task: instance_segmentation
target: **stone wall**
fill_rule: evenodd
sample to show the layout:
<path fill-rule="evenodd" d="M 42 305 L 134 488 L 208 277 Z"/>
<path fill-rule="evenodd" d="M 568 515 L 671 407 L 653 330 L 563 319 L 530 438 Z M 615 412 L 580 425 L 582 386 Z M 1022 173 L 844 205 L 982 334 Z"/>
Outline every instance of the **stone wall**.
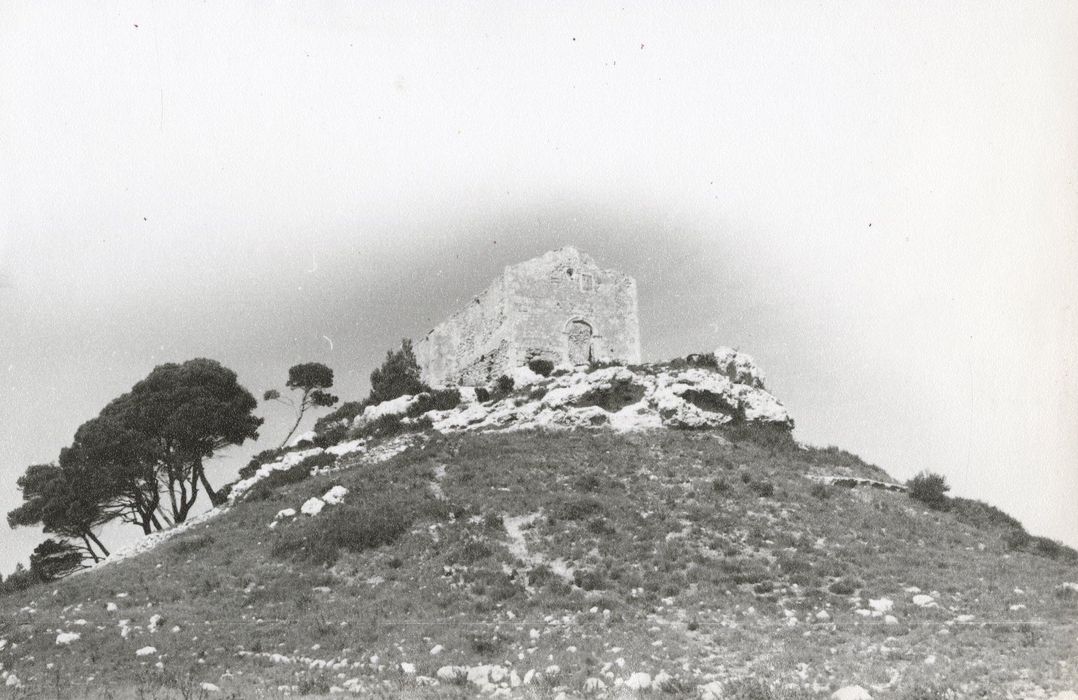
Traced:
<path fill-rule="evenodd" d="M 506 268 L 493 284 L 462 310 L 431 331 L 416 347 L 416 355 L 426 381 L 433 385 L 449 383 L 483 384 L 535 358 L 549 359 L 556 364 L 580 364 L 590 360 L 640 362 L 640 343 L 635 280 L 619 272 L 601 269 L 590 257 L 570 247 Z"/>

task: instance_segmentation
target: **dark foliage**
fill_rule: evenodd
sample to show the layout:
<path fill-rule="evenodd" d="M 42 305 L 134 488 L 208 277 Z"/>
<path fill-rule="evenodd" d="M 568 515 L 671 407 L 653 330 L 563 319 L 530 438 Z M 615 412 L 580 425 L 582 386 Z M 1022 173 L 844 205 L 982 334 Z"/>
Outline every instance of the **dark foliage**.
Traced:
<path fill-rule="evenodd" d="M 645 393 L 644 387 L 636 384 L 629 379 L 615 379 L 609 386 L 592 389 L 580 397 L 574 404 L 579 407 L 590 406 L 597 406 L 608 412 L 616 412 L 627 406 L 637 403 L 642 399 Z"/>
<path fill-rule="evenodd" d="M 30 570 L 32 575 L 42 582 L 48 582 L 64 577 L 83 567 L 84 552 L 77 547 L 69 543 L 51 539 L 47 539 L 36 547 L 30 557 Z"/>
<path fill-rule="evenodd" d="M 556 511 L 557 517 L 564 520 L 582 520 L 604 513 L 604 507 L 601 500 L 592 496 L 573 496 L 564 501 Z"/>
<path fill-rule="evenodd" d="M 402 339 L 400 349 L 396 351 L 389 351 L 383 364 L 370 374 L 371 389 L 368 401 L 372 405 L 397 398 L 404 395 L 414 395 L 430 390 L 420 379 L 420 370 L 409 339 Z"/>
<path fill-rule="evenodd" d="M 460 392 L 456 389 L 451 388 L 442 390 L 434 390 L 417 395 L 405 415 L 409 417 L 416 418 L 429 411 L 436 410 L 440 411 L 449 410 L 459 405 L 460 401 Z"/>
<path fill-rule="evenodd" d="M 256 454 L 244 467 L 239 470 L 239 478 L 246 479 L 254 475 L 261 466 L 276 461 L 281 455 L 285 454 L 285 450 L 274 448 L 275 449 L 266 450 Z"/>
<path fill-rule="evenodd" d="M 321 363 L 312 362 L 294 365 L 289 370 L 289 377 L 286 383 L 287 388 L 302 391 L 298 404 L 287 398 L 283 398 L 276 389 L 267 390 L 262 398 L 267 401 L 275 400 L 296 409 L 296 419 L 289 431 L 281 442 L 281 447 L 287 444 L 308 410 L 317 407 L 330 407 L 338 401 L 337 397 L 324 390 L 333 386 L 334 374 L 332 369 Z"/>
<path fill-rule="evenodd" d="M 315 432 L 320 434 L 326 432 L 340 424 L 350 425 L 355 418 L 362 413 L 369 404 L 368 400 L 362 401 L 351 401 L 343 403 L 330 413 L 318 419 L 314 426 Z"/>
<path fill-rule="evenodd" d="M 529 369 L 539 375 L 545 377 L 549 377 L 554 368 L 554 363 L 549 360 L 537 358 L 528 362 Z"/>
<path fill-rule="evenodd" d="M 946 495 L 950 488 L 943 476 L 938 474 L 923 471 L 907 482 L 908 494 L 911 498 L 920 501 L 933 510 L 948 510 L 950 501 Z"/>

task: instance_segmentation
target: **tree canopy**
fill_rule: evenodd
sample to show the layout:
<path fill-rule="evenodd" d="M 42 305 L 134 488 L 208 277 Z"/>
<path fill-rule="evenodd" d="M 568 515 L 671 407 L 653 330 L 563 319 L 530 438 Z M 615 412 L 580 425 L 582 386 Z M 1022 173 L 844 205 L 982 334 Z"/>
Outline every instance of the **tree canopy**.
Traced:
<path fill-rule="evenodd" d="M 396 351 L 388 351 L 384 363 L 370 374 L 371 389 L 369 403 L 374 404 L 393 399 L 403 395 L 414 395 L 430 389 L 420 379 L 420 370 L 409 339 L 402 339 L 400 349 Z"/>
<path fill-rule="evenodd" d="M 298 427 L 306 411 L 315 407 L 329 407 L 337 402 L 339 398 L 323 390 L 332 387 L 334 379 L 333 370 L 324 364 L 313 362 L 293 365 L 289 370 L 289 377 L 285 385 L 292 389 L 297 389 L 302 392 L 298 404 L 290 398 L 281 396 L 280 392 L 274 389 L 267 390 L 262 397 L 267 401 L 277 401 L 296 409 L 296 419 L 291 428 L 281 443 L 281 447 L 285 446 Z"/>
<path fill-rule="evenodd" d="M 96 560 L 109 553 L 93 532 L 102 524 L 117 519 L 140 526 L 145 534 L 185 520 L 203 489 L 216 506 L 222 499 L 209 483 L 203 461 L 222 448 L 256 438 L 262 421 L 251 413 L 258 403 L 237 381 L 236 373 L 213 360 L 195 359 L 179 364 L 171 363 L 158 366 L 128 392 L 108 403 L 98 416 L 80 425 L 71 444 L 60 451 L 59 464 L 31 465 L 17 481 L 24 503 L 7 514 L 11 527 L 41 525 L 44 531 L 69 540 L 50 545 L 38 554 L 45 572 L 66 570 L 74 551 Z M 81 548 L 70 541 L 82 541 Z"/>

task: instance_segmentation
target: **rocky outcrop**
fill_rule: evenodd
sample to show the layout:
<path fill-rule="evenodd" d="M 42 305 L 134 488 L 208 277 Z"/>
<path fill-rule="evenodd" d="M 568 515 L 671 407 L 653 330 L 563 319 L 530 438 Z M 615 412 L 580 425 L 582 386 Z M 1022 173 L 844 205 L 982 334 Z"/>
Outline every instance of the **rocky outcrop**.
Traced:
<path fill-rule="evenodd" d="M 514 392 L 499 399 L 483 402 L 476 400 L 474 391 L 462 391 L 462 404 L 450 410 L 426 412 L 435 430 L 446 432 L 540 428 L 578 428 L 607 427 L 624 432 L 664 428 L 703 429 L 732 424 L 763 424 L 789 429 L 794 422 L 780 402 L 762 387 L 762 374 L 749 356 L 721 347 L 714 356 L 722 359 L 722 367 L 698 366 L 675 368 L 669 365 L 646 365 L 635 368 L 617 366 L 587 370 L 564 366 L 547 379 L 523 367 L 513 370 Z M 403 397 L 368 408 L 357 421 L 357 426 L 379 416 L 404 414 L 414 402 L 413 397 Z"/>

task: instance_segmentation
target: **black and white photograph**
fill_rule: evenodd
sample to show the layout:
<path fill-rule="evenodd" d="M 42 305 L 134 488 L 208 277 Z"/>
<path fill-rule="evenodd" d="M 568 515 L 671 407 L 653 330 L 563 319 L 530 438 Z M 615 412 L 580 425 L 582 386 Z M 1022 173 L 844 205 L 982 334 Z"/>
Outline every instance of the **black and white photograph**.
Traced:
<path fill-rule="evenodd" d="M 123 700 L 362 698 L 583 700 L 1078 700 L 1078 4 L 1066 0 L 969 2 L 564 2 L 0 0 L 0 698 Z"/>

